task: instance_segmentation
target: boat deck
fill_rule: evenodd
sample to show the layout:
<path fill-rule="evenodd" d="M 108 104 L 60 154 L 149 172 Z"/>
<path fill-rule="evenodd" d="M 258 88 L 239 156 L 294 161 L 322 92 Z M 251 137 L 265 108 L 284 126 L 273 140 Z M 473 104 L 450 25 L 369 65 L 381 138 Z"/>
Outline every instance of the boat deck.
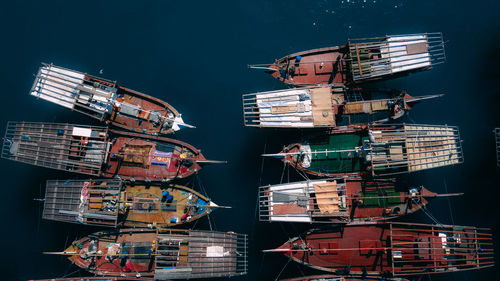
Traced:
<path fill-rule="evenodd" d="M 7 124 L 1 156 L 3 158 L 30 164 L 43 167 L 92 175 L 101 175 L 102 164 L 106 162 L 109 145 L 107 141 L 107 128 L 78 125 L 50 123 L 20 122 L 15 122 L 9 121 Z"/>
<path fill-rule="evenodd" d="M 272 76 L 286 83 L 302 86 L 337 84 L 341 84 L 345 83 L 347 79 L 345 58 L 347 57 L 347 49 L 344 45 L 340 47 L 322 48 L 293 54 L 279 60 L 275 66 L 279 71 L 272 72 Z M 297 56 L 301 57 L 300 61 L 297 61 Z"/>

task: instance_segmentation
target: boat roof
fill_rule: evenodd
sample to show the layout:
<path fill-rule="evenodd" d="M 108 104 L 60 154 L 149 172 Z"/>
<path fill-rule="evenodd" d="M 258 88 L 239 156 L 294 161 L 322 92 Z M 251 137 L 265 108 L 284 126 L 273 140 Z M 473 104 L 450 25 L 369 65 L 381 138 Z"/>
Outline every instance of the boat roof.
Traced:
<path fill-rule="evenodd" d="M 370 131 L 374 141 L 371 145 L 371 169 L 375 175 L 388 175 L 406 172 L 411 172 L 428 169 L 458 164 L 463 162 L 463 158 L 462 147 L 458 127 L 445 125 L 416 125 L 403 124 L 398 128 L 378 129 L 383 127 L 383 125 L 375 125 L 370 127 Z"/>
<path fill-rule="evenodd" d="M 333 111 L 332 94 L 332 87 L 328 86 L 324 87 L 310 87 L 271 91 L 243 95 L 244 121 L 245 126 L 264 127 L 298 127 L 302 128 L 325 127 L 331 127 L 335 126 L 335 114 Z M 345 90 L 343 87 L 335 87 L 333 91 L 343 95 Z M 324 114 L 325 111 L 329 113 L 325 118 Z"/>
<path fill-rule="evenodd" d="M 444 63 L 445 59 L 444 43 L 442 33 L 438 32 L 434 33 L 426 33 L 399 35 L 388 35 L 383 37 L 352 39 L 348 39 L 349 56 L 352 75 L 354 82 L 373 79 L 378 77 L 396 74 L 403 74 L 428 69 L 435 65 Z"/>
<path fill-rule="evenodd" d="M 6 128 L 5 135 L 1 154 L 2 158 L 8 159 L 43 167 L 92 175 L 99 175 L 101 171 L 102 165 L 106 162 L 109 146 L 107 139 L 108 128 L 102 127 L 56 123 L 32 122 L 26 122 L 8 121 Z"/>
<path fill-rule="evenodd" d="M 42 63 L 39 69 L 30 92 L 31 95 L 48 101 L 70 109 L 75 109 L 75 106 L 84 108 L 89 112 L 93 112 L 95 115 L 104 117 L 104 114 L 110 112 L 113 103 L 116 99 L 116 82 L 108 81 L 102 78 L 93 77 L 83 73 L 58 66 L 52 64 Z"/>
<path fill-rule="evenodd" d="M 116 226 L 118 222 L 118 217 L 119 211 L 117 207 L 110 206 L 104 210 L 96 210 L 92 211 L 87 208 L 87 198 L 91 200 L 88 195 L 92 193 L 92 197 L 96 199 L 109 198 L 109 200 L 119 200 L 122 185 L 122 181 L 118 179 L 98 179 L 96 180 L 48 180 L 46 184 L 46 192 L 42 217 L 43 219 L 75 223 L 88 223 L 111 226 Z M 94 204 L 90 201 L 89 204 Z"/>
<path fill-rule="evenodd" d="M 158 247 L 169 244 L 169 242 L 175 242 L 180 240 L 189 242 L 189 253 L 187 253 L 187 265 L 178 265 L 174 268 L 168 264 L 156 264 L 155 269 L 155 279 L 165 280 L 170 279 L 185 279 L 198 278 L 225 277 L 243 275 L 247 273 L 247 243 L 248 239 L 246 234 L 237 234 L 233 232 L 225 232 L 189 230 L 189 238 L 179 237 L 174 234 L 159 234 L 157 239 L 159 244 Z M 162 255 L 156 257 L 157 261 L 161 259 Z M 167 252 L 167 259 L 169 255 Z"/>

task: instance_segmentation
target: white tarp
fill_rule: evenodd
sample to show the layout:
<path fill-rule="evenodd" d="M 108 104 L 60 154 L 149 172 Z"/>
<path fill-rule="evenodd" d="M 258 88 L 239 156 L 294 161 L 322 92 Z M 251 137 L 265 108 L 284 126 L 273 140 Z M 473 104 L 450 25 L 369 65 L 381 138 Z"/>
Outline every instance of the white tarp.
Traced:
<path fill-rule="evenodd" d="M 426 67 L 431 66 L 431 57 L 429 51 L 421 53 L 408 55 L 407 50 L 407 46 L 413 44 L 424 43 L 428 43 L 426 35 L 414 35 L 412 36 L 392 36 L 387 39 L 388 43 L 388 48 L 381 49 L 382 55 L 384 57 L 389 57 L 391 65 L 391 72 L 398 72 Z"/>
<path fill-rule="evenodd" d="M 308 89 L 292 89 L 292 90 L 265 92 L 256 94 L 256 101 L 259 111 L 259 116 L 260 126 L 298 127 L 313 127 L 312 109 L 310 93 Z M 288 110 L 283 111 L 279 110 L 285 108 Z"/>
<path fill-rule="evenodd" d="M 87 137 L 91 137 L 92 130 L 89 128 L 73 127 L 72 135 L 75 136 Z"/>
<path fill-rule="evenodd" d="M 69 108 L 73 108 L 74 103 L 78 93 L 78 85 L 82 85 L 83 81 L 84 75 L 80 73 L 67 70 L 53 66 L 45 66 L 41 67 L 31 95 L 60 105 Z"/>
<path fill-rule="evenodd" d="M 206 257 L 224 257 L 224 247 L 220 246 L 208 246 L 206 252 Z"/>

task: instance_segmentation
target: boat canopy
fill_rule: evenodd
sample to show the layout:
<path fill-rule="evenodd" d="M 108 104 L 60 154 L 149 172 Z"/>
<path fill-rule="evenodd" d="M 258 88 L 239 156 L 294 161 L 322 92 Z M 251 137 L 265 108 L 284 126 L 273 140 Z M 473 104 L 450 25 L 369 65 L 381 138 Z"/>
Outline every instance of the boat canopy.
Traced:
<path fill-rule="evenodd" d="M 49 180 L 46 184 L 46 192 L 42 219 L 77 223 L 92 224 L 112 226 L 117 226 L 120 203 L 120 194 L 122 185 L 122 181 L 118 179 L 100 179 L 96 180 Z"/>
<path fill-rule="evenodd" d="M 333 104 L 332 88 L 328 87 L 313 87 L 311 88 L 302 88 L 283 90 L 265 92 L 243 95 L 244 120 L 245 126 L 268 127 L 302 128 L 325 127 L 333 127 L 336 125 L 335 120 L 335 114 Z M 333 92 L 338 92 L 338 96 L 344 97 L 344 88 L 334 88 Z"/>
<path fill-rule="evenodd" d="M 246 234 L 239 234 L 232 232 L 222 232 L 190 230 L 188 236 L 175 234 L 175 232 L 169 233 L 159 233 L 157 240 L 158 244 L 157 253 L 155 260 L 155 265 L 154 276 L 155 280 L 184 279 L 219 277 L 226 277 L 243 275 L 247 273 L 247 247 L 248 240 Z"/>
<path fill-rule="evenodd" d="M 428 69 L 437 64 L 445 62 L 445 55 L 443 38 L 441 33 L 421 33 L 423 34 L 401 35 L 390 35 L 383 37 L 355 39 L 349 39 L 348 44 L 350 64 L 350 69 L 354 82 L 395 74 L 401 74 Z"/>
<path fill-rule="evenodd" d="M 107 160 L 110 144 L 107 139 L 107 135 L 108 129 L 104 127 L 51 123 L 21 122 L 8 121 L 1 153 L 2 158 L 8 159 L 43 167 L 86 174 L 93 175 L 100 175 L 103 165 Z"/>
<path fill-rule="evenodd" d="M 320 180 L 296 182 L 285 184 L 261 186 L 259 189 L 259 221 L 266 221 L 305 222 L 311 222 L 316 221 L 315 216 L 319 216 L 323 215 L 343 217 L 349 216 L 346 199 L 345 183 L 324 179 L 326 180 Z M 314 199 L 316 203 L 309 202 Z"/>
<path fill-rule="evenodd" d="M 90 79 L 90 76 L 80 72 L 63 68 L 49 64 L 43 63 L 40 67 L 30 93 L 34 96 L 48 101 L 70 109 L 74 109 L 79 111 L 88 114 L 104 118 L 105 114 L 111 114 L 116 98 L 116 94 L 117 90 L 115 82 L 107 81 L 101 78 L 97 79 Z M 127 107 L 125 103 L 121 111 L 130 111 L 135 109 Z"/>
<path fill-rule="evenodd" d="M 380 129 L 376 126 L 372 127 L 369 132 L 370 138 L 373 142 L 370 145 L 371 151 L 365 156 L 369 163 L 374 175 L 386 175 L 395 174 L 403 172 L 412 172 L 462 163 L 463 157 L 461 143 L 458 128 L 451 126 L 415 125 L 405 125 L 400 128 L 388 129 Z"/>

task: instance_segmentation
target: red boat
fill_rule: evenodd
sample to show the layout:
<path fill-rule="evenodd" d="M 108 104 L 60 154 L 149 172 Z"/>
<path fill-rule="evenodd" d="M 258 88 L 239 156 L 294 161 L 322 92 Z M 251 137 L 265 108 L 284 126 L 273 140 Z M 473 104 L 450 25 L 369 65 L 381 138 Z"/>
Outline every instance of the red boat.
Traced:
<path fill-rule="evenodd" d="M 124 229 L 95 233 L 75 241 L 64 252 L 50 252 L 45 254 L 65 255 L 77 266 L 91 273 L 99 276 L 129 278 L 153 278 L 159 280 L 184 279 L 239 276 L 247 273 L 247 235 L 230 232 L 164 229 L 142 229 Z"/>
<path fill-rule="evenodd" d="M 107 178 L 118 177 L 131 180 L 147 180 L 163 181 L 187 177 L 198 171 L 203 163 L 218 163 L 222 161 L 207 161 L 200 151 L 188 144 L 177 140 L 134 133 L 111 130 L 107 128 L 78 125 L 50 123 L 16 122 L 8 122 L 2 150 L 2 157 L 8 159 L 44 167 Z"/>
<path fill-rule="evenodd" d="M 120 86 L 115 82 L 80 72 L 48 64 L 43 63 L 38 72 L 30 93 L 36 97 L 89 116 L 116 127 L 127 130 L 151 135 L 168 134 L 186 127 L 194 127 L 184 123 L 180 113 L 169 104 L 161 100 L 145 94 Z"/>
<path fill-rule="evenodd" d="M 494 266 L 493 242 L 490 230 L 464 226 L 433 225 L 404 223 L 378 223 L 345 225 L 334 228 L 312 230 L 299 237 L 291 239 L 278 248 L 266 252 L 281 252 L 295 261 L 320 270 L 332 272 L 341 275 L 349 275 L 393 277 L 421 275 L 479 269 Z"/>
<path fill-rule="evenodd" d="M 409 73 L 431 69 L 433 66 L 444 62 L 445 57 L 443 37 L 441 33 L 421 33 L 423 34 L 389 35 L 382 37 L 355 39 L 349 39 L 347 45 L 315 49 L 292 54 L 277 60 L 272 64 L 261 64 L 249 65 L 250 68 L 263 69 L 277 79 L 287 84 L 298 86 L 305 86 L 335 84 L 341 84 L 346 85 L 354 83 L 392 78 L 409 74 Z"/>
<path fill-rule="evenodd" d="M 405 191 L 397 189 L 395 185 L 396 179 L 387 179 L 368 181 L 357 178 L 333 178 L 264 186 L 259 188 L 259 221 L 264 221 L 320 223 L 357 223 L 369 221 L 387 220 L 413 213 L 426 206 L 432 198 L 459 195 L 462 194 L 439 194 L 431 192 L 423 187 L 415 187 Z"/>
<path fill-rule="evenodd" d="M 62 278 L 40 279 L 34 279 L 29 281 L 153 281 L 156 279 L 152 278 L 148 278 L 140 277 L 141 278 L 133 277 L 99 277 L 96 276 L 92 277 L 76 277 Z"/>
<path fill-rule="evenodd" d="M 331 128 L 357 124 L 378 123 L 384 123 L 402 117 L 418 103 L 423 100 L 431 99 L 443 95 L 431 95 L 414 97 L 404 92 L 391 89 L 370 89 L 322 86 L 318 87 L 305 87 L 254 93 L 243 95 L 243 110 L 245 126 L 250 126 L 262 128 Z"/>
<path fill-rule="evenodd" d="M 288 279 L 280 279 L 283 281 L 409 281 L 406 279 L 398 278 L 394 278 L 388 279 L 384 277 L 366 276 L 344 275 L 346 276 L 338 275 L 315 275 L 313 276 L 306 276 Z"/>

